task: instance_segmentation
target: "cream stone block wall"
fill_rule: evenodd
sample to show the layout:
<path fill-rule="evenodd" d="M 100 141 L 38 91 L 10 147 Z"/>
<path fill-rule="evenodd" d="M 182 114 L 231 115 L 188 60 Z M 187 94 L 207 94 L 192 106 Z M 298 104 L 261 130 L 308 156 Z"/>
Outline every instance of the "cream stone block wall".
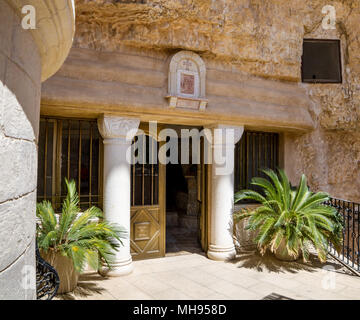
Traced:
<path fill-rule="evenodd" d="M 120 49 L 116 52 L 99 52 L 95 50 L 78 48 L 72 48 L 68 58 L 57 74 L 43 84 L 42 95 L 42 114 L 62 116 L 67 115 L 97 117 L 104 112 L 124 116 L 137 116 L 144 122 L 155 119 L 164 123 L 202 125 L 211 124 L 219 122 L 236 125 L 244 124 L 253 127 L 266 129 L 307 131 L 313 129 L 313 122 L 308 110 L 309 100 L 304 91 L 298 84 L 255 78 L 236 71 L 231 64 L 220 63 L 209 58 L 204 58 L 206 66 L 206 97 L 209 101 L 206 110 L 202 111 L 177 108 L 169 108 L 169 103 L 165 98 L 168 94 L 168 74 L 171 55 L 159 52 L 145 51 L 141 52 L 127 48 Z"/>
<path fill-rule="evenodd" d="M 35 0 L 25 1 L 0 1 L 0 300 L 7 299 L 36 299 L 35 236 L 36 226 L 35 222 L 37 175 L 37 146 L 40 110 L 41 81 L 49 77 L 59 68 L 66 57 L 73 37 L 74 16 L 72 0 L 63 0 L 43 1 Z M 21 7 L 26 4 L 34 5 L 38 24 L 36 29 L 31 31 L 23 29 L 21 23 Z"/>
<path fill-rule="evenodd" d="M 26 266 L 35 267 L 34 247 L 35 243 L 35 215 L 36 193 L 37 163 L 37 143 L 40 93 L 41 85 L 41 59 L 38 49 L 30 33 L 21 28 L 20 19 L 6 1 L 1 1 L 0 6 L 0 19 L 2 26 L 0 33 L 0 88 L 1 92 L 0 109 L 0 299 L 34 299 L 36 295 L 35 288 L 27 287 L 23 277 L 28 272 L 28 276 L 33 279 L 35 273 L 31 274 L 31 269 L 26 270 Z"/>

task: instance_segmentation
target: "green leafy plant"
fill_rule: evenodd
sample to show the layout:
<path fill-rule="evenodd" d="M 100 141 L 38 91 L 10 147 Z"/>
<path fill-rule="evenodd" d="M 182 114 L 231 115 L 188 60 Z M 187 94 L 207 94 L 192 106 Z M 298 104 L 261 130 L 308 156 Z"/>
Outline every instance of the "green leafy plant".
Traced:
<path fill-rule="evenodd" d="M 261 193 L 251 190 L 242 190 L 235 194 L 235 203 L 241 200 L 248 199 L 258 202 L 260 206 L 254 209 L 242 210 L 234 214 L 235 222 L 248 217 L 248 224 L 246 228 L 249 230 L 256 230 L 257 234 L 254 240 L 263 255 L 267 249 L 275 253 L 279 248 L 281 244 L 285 244 L 287 254 L 295 258 L 302 254 L 304 262 L 309 260 L 309 246 L 311 243 L 316 250 L 321 262 L 325 262 L 329 243 L 339 252 L 342 244 L 342 218 L 336 209 L 324 204 L 329 198 L 328 194 L 321 192 L 316 193 L 312 192 L 308 189 L 305 175 L 302 175 L 299 186 L 295 188 L 291 186 L 288 178 L 283 170 L 279 170 L 278 174 L 272 170 L 267 169 L 262 171 L 271 179 L 257 177 L 252 179 L 251 184 L 262 189 Z"/>
<path fill-rule="evenodd" d="M 110 224 L 103 219 L 103 214 L 101 210 L 94 206 L 81 213 L 79 205 L 79 198 L 76 189 L 76 184 L 74 180 L 71 181 L 65 180 L 67 191 L 67 195 L 63 202 L 61 213 L 57 216 L 50 202 L 45 200 L 37 205 L 37 217 L 39 222 L 37 224 L 37 241 L 40 251 L 48 252 L 49 249 L 69 258 L 73 261 L 75 270 L 79 272 L 83 271 L 86 261 L 94 270 L 99 270 L 102 261 L 110 268 L 113 261 L 115 251 L 123 244 L 121 240 L 127 238 L 127 232 L 121 227 L 115 224 Z"/>

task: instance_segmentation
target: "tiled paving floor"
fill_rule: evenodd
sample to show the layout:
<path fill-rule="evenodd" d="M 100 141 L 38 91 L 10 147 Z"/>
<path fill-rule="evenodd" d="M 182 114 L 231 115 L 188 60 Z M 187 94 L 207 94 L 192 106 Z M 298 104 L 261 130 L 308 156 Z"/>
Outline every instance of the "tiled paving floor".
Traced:
<path fill-rule="evenodd" d="M 74 293 L 56 297 L 60 299 L 205 299 L 263 299 L 269 296 L 273 298 L 279 295 L 291 299 L 360 299 L 360 277 L 354 276 L 345 268 L 334 260 L 330 260 L 324 265 L 320 264 L 314 256 L 311 263 L 305 264 L 301 261 L 295 262 L 280 262 L 269 254 L 261 257 L 256 253 L 250 252 L 239 255 L 235 261 L 229 262 L 218 262 L 207 259 L 205 255 L 196 253 L 134 262 L 134 272 L 127 276 L 115 278 L 103 278 L 96 273 L 89 272 L 81 276 L 78 287 Z"/>

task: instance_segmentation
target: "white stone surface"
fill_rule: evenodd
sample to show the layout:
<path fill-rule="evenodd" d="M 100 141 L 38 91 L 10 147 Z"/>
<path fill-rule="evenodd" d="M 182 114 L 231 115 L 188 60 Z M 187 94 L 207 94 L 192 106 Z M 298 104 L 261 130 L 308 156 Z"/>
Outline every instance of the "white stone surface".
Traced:
<path fill-rule="evenodd" d="M 36 189 L 37 173 L 37 148 L 35 143 L 27 141 L 1 137 L 0 135 L 0 182 L 0 203 L 4 202 L 8 200 L 18 198 Z M 34 213 L 35 215 L 35 208 L 33 208 Z"/>
<path fill-rule="evenodd" d="M 35 216 L 33 210 L 29 210 L 29 208 L 34 208 L 36 204 L 36 192 L 34 191 L 28 195 L 15 200 L 10 200 L 4 203 L 0 204 L 0 214 L 1 212 L 0 222 L 1 238 L 6 240 L 0 241 L 0 270 L 4 270 L 8 266 L 12 264 L 17 258 L 25 252 L 30 242 L 35 238 Z"/>
<path fill-rule="evenodd" d="M 16 260 L 4 270 L 0 270 L 0 300 L 32 300 L 36 299 L 36 284 L 35 253 L 35 238 L 33 237 L 31 242 L 24 253 Z"/>
<path fill-rule="evenodd" d="M 34 82 L 19 66 L 11 61 L 8 61 L 6 68 L 6 76 L 5 85 L 3 90 L 4 104 L 3 102 L 5 112 L 1 118 L 1 124 L 7 137 L 11 137 L 19 139 L 34 140 L 38 131 L 39 108 L 36 99 L 36 95 L 40 90 L 40 83 L 38 80 L 36 86 Z M 21 90 L 16 90 L 20 82 L 21 84 Z M 41 75 L 39 71 L 37 75 Z"/>
<path fill-rule="evenodd" d="M 98 122 L 99 129 L 104 139 L 104 180 L 103 184 L 104 204 L 104 213 L 106 220 L 112 223 L 116 223 L 125 228 L 128 232 L 128 239 L 123 241 L 123 245 L 116 254 L 116 261 L 111 271 L 104 270 L 109 276 L 120 276 L 132 272 L 133 268 L 132 259 L 130 251 L 130 182 L 131 178 L 130 171 L 130 163 L 127 162 L 126 155 L 128 149 L 131 145 L 131 140 L 126 138 L 128 132 L 133 130 L 134 136 L 139 125 L 140 121 L 136 119 L 132 119 L 116 117 L 103 116 Z"/>
<path fill-rule="evenodd" d="M 212 147 L 213 156 L 211 190 L 211 216 L 210 241 L 209 248 L 207 255 L 210 259 L 217 260 L 228 260 L 234 258 L 236 253 L 233 238 L 233 219 L 234 197 L 234 170 L 226 174 L 219 174 L 223 166 L 215 161 L 216 157 L 216 153 L 223 155 L 224 147 L 227 147 L 228 151 L 226 154 L 226 163 L 233 167 L 234 161 L 234 151 L 235 143 L 240 139 L 244 129 L 243 127 L 230 127 L 219 125 L 213 129 L 234 129 L 235 137 L 233 143 L 224 139 L 225 135 L 223 134 L 222 139 L 214 139 Z M 232 145 L 226 145 L 230 143 Z"/>
<path fill-rule="evenodd" d="M 73 0 L 53 0 L 49 1 L 37 0 L 24 1 L 19 0 L 0 1 L 0 19 L 1 23 L 0 36 L 0 299 L 36 299 L 35 274 L 35 224 L 37 169 L 37 140 L 39 123 L 40 103 L 40 91 L 41 81 L 57 71 L 64 60 L 71 45 L 73 32 L 69 27 L 74 26 Z M 35 6 L 38 25 L 34 31 L 24 30 L 21 25 L 21 15 L 16 11 L 21 9 L 24 4 L 31 4 Z M 24 283 L 24 275 L 28 273 L 29 284 Z"/>

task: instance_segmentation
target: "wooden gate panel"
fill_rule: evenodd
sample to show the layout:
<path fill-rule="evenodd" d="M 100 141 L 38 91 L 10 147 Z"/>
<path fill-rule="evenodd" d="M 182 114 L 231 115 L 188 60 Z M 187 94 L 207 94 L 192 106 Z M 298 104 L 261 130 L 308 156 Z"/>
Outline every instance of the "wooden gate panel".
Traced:
<path fill-rule="evenodd" d="M 162 235 L 161 228 L 163 223 L 160 213 L 160 206 L 146 206 L 142 207 L 131 207 L 131 230 L 130 234 L 131 246 L 131 253 L 134 259 L 140 259 L 160 257 L 164 255 L 162 244 Z"/>

